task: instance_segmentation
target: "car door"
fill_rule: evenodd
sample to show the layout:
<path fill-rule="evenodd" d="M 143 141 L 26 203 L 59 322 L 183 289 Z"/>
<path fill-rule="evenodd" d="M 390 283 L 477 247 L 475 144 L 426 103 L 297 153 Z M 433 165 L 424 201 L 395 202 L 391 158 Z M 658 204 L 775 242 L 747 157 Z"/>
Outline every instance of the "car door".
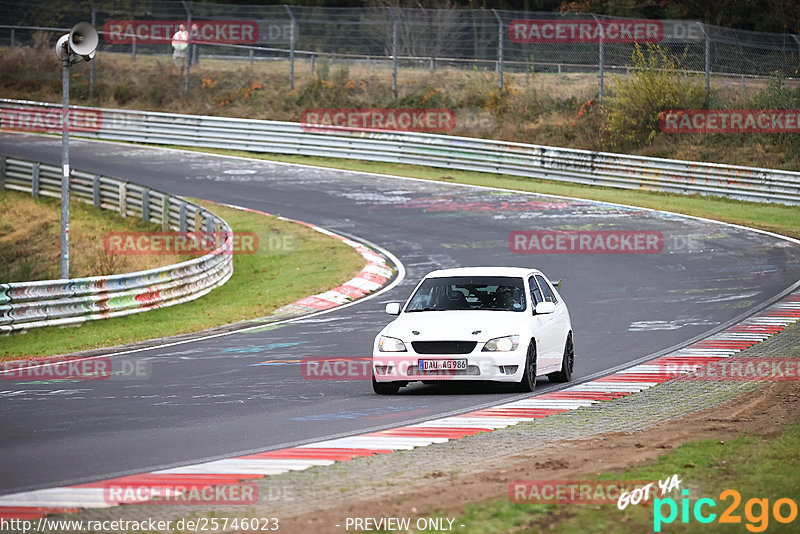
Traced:
<path fill-rule="evenodd" d="M 553 302 L 556 306 L 555 313 L 549 314 L 550 320 L 548 323 L 548 341 L 550 345 L 552 361 L 555 367 L 559 370 L 563 354 L 564 346 L 569 329 L 568 324 L 566 306 L 563 302 L 560 302 L 549 282 L 541 275 L 538 274 L 534 276 L 540 288 L 545 302 Z"/>
<path fill-rule="evenodd" d="M 553 367 L 559 365 L 561 357 L 560 351 L 557 347 L 560 343 L 558 339 L 559 335 L 557 320 L 557 312 L 552 314 L 535 314 L 535 305 L 541 302 L 553 302 L 555 298 L 549 287 L 542 278 L 542 283 L 537 279 L 542 277 L 537 275 L 528 278 L 532 307 L 533 332 L 537 342 L 538 368 L 538 374 L 553 372 Z"/>

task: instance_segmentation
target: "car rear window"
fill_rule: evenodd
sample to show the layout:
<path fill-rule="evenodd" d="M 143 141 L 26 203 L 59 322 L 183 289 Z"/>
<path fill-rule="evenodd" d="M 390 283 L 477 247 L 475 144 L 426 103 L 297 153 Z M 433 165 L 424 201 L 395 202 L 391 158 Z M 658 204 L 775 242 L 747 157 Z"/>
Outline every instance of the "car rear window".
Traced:
<path fill-rule="evenodd" d="M 428 278 L 424 280 L 412 297 L 405 311 L 410 312 L 460 310 L 487 310 L 523 312 L 526 306 L 523 278 L 516 277 L 472 276 L 470 277 L 446 277 Z"/>

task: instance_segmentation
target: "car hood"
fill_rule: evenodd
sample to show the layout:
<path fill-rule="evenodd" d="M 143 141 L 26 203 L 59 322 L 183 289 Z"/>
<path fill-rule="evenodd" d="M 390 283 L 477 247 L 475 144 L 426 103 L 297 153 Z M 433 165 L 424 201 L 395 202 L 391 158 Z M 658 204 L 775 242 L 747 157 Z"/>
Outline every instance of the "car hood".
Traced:
<path fill-rule="evenodd" d="M 404 313 L 385 328 L 383 334 L 405 340 L 422 341 L 446 340 L 455 341 L 473 340 L 483 342 L 496 337 L 518 334 L 525 317 L 525 312 L 459 310 L 457 311 L 432 311 Z"/>

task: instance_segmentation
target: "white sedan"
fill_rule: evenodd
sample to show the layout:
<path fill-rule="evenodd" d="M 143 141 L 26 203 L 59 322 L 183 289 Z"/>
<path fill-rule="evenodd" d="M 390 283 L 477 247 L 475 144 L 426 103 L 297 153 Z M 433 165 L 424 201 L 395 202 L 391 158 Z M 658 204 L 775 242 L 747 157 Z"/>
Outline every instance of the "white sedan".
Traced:
<path fill-rule="evenodd" d="M 399 316 L 376 336 L 373 349 L 373 390 L 380 394 L 392 394 L 413 381 L 429 382 L 447 380 L 513 382 L 519 392 L 533 391 L 537 376 L 546 375 L 552 381 L 569 381 L 572 376 L 574 361 L 572 327 L 567 307 L 557 290 L 540 271 L 533 269 L 502 267 L 476 267 L 432 271 L 419 283 L 405 306 L 395 302 L 386 304 L 386 313 Z"/>

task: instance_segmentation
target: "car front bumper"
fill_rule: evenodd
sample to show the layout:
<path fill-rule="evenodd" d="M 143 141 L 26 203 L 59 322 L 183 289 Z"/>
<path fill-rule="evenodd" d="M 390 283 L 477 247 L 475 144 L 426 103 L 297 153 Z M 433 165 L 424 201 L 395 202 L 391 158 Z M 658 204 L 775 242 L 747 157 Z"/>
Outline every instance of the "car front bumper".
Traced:
<path fill-rule="evenodd" d="M 386 352 L 374 351 L 373 356 L 373 374 L 377 382 L 410 381 L 473 381 L 480 380 L 504 382 L 519 382 L 523 375 L 526 356 L 526 350 L 519 350 L 507 352 L 482 352 L 478 349 L 468 354 L 418 354 L 412 351 L 406 352 Z M 466 369 L 450 370 L 420 370 L 419 360 L 463 360 L 466 359 Z"/>

